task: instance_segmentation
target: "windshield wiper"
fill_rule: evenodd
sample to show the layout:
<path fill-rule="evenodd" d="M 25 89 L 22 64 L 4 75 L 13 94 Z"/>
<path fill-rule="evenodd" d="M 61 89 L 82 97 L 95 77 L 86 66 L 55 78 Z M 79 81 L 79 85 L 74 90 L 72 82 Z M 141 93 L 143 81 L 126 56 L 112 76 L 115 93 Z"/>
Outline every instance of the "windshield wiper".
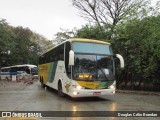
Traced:
<path fill-rule="evenodd" d="M 101 66 L 100 69 L 104 75 L 107 80 L 109 80 L 107 76 L 103 70 L 103 68 Z"/>

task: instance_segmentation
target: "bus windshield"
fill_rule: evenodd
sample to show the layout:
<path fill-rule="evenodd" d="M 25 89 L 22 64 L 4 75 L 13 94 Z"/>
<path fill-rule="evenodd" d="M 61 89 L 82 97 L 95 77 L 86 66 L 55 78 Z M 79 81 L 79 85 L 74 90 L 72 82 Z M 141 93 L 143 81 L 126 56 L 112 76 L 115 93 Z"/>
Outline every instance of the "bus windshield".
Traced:
<path fill-rule="evenodd" d="M 101 55 L 90 55 L 80 54 L 76 54 L 75 57 L 75 62 L 73 74 L 73 78 L 77 80 L 88 80 L 93 81 L 91 80 L 98 81 L 115 80 L 114 75 L 115 77 L 114 62 L 113 57 L 109 56 L 105 55 L 107 56 Z"/>
<path fill-rule="evenodd" d="M 31 67 L 31 71 L 32 75 L 37 75 L 38 73 L 38 68 L 36 67 L 32 68 Z"/>
<path fill-rule="evenodd" d="M 115 77 L 114 63 L 112 49 L 111 51 L 110 45 L 106 44 L 88 43 L 77 42 L 73 42 L 72 48 L 73 46 L 73 50 L 75 53 L 75 62 L 73 72 L 73 77 L 75 80 L 96 81 L 102 81 L 111 80 L 115 80 L 114 75 Z"/>

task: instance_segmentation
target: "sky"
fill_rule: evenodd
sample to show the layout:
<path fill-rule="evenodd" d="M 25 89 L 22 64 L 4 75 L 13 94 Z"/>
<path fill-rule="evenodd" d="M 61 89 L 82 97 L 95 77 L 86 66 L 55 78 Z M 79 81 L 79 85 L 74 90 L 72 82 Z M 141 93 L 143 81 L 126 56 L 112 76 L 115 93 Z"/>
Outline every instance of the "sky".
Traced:
<path fill-rule="evenodd" d="M 0 0 L 0 19 L 6 19 L 9 24 L 16 27 L 16 26 L 20 26 L 27 27 L 33 31 L 42 35 L 48 39 L 53 39 L 54 35 L 58 32 L 62 30 L 59 28 L 72 30 L 74 27 L 81 28 L 81 26 L 86 24 L 88 22 L 81 18 L 78 10 L 72 6 L 72 0 Z"/>
<path fill-rule="evenodd" d="M 72 30 L 74 28 L 81 28 L 81 26 L 87 24 L 87 21 L 80 17 L 79 11 L 75 8 L 74 8 L 72 4 L 72 0 L 0 0 L 0 19 L 6 19 L 9 24 L 16 27 L 17 26 L 27 27 L 33 31 L 42 35 L 48 39 L 53 39 L 53 38 L 56 33 L 61 31 L 59 28 Z M 152 5 L 156 1 L 158 0 L 152 0 Z"/>

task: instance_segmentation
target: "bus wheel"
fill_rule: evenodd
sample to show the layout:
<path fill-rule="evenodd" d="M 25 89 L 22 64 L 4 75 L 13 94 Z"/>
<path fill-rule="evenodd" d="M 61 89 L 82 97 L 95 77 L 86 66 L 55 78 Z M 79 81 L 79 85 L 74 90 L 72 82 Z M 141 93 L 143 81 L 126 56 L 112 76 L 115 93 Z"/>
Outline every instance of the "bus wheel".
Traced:
<path fill-rule="evenodd" d="M 44 88 L 45 88 L 45 85 L 42 79 L 41 82 L 41 87 Z"/>
<path fill-rule="evenodd" d="M 62 97 L 64 96 L 63 90 L 62 89 L 62 85 L 60 81 L 58 84 L 58 95 Z"/>

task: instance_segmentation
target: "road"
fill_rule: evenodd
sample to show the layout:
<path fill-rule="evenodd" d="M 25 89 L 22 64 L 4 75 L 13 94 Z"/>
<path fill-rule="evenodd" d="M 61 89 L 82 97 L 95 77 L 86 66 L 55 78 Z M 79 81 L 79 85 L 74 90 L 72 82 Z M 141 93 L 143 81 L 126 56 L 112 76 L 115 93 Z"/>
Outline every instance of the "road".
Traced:
<path fill-rule="evenodd" d="M 40 87 L 40 83 L 38 81 L 34 81 L 34 84 L 27 84 L 22 82 L 18 83 L 14 82 L 6 82 L 2 84 L 2 82 L 1 81 L 0 88 L 0 111 L 160 111 L 160 96 L 156 95 L 143 95 L 133 94 L 115 93 L 117 94 L 111 96 L 95 97 L 88 98 L 70 99 L 72 98 L 66 96 L 64 97 L 59 97 L 56 92 L 55 90 L 49 89 L 46 90 Z M 82 120 L 86 119 L 90 120 L 92 118 L 92 120 L 102 120 L 107 119 L 116 120 L 123 119 L 127 119 L 129 118 L 121 117 L 104 117 L 106 118 L 98 117 L 99 118 L 92 117 L 62 117 L 64 116 L 56 118 L 36 118 L 32 120 L 46 120 L 50 119 L 50 120 L 54 119 L 67 120 Z M 144 120 L 149 119 L 147 120 L 153 119 L 157 120 L 160 118 L 152 117 L 144 117 L 146 118 L 138 117 L 131 117 L 128 119 L 134 119 L 132 120 L 139 119 L 137 120 L 144 119 Z M 15 118 L 0 118 L 0 119 L 5 120 L 18 120 Z"/>

